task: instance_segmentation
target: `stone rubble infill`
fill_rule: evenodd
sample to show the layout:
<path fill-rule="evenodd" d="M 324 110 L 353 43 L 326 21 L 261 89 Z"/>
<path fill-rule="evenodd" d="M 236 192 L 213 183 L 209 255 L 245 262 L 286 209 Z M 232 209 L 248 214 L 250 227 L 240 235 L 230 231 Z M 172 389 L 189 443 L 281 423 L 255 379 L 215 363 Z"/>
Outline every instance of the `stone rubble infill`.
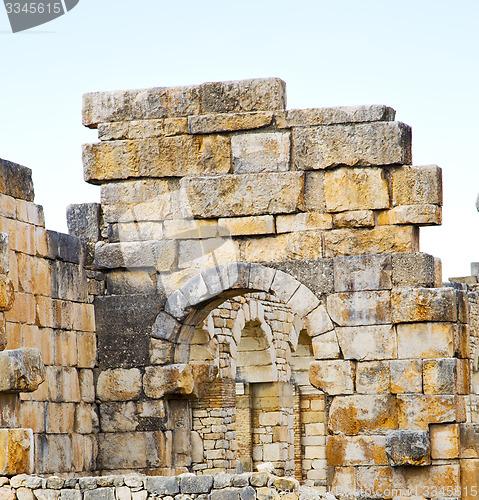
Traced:
<path fill-rule="evenodd" d="M 150 477 L 137 474 L 96 477 L 64 478 L 53 476 L 47 478 L 38 476 L 21 474 L 10 478 L 0 476 L 0 500 L 145 500 L 152 498 L 166 500 L 276 500 L 283 496 L 285 500 L 319 500 L 326 497 L 320 489 L 300 486 L 296 479 L 288 477 L 279 477 L 263 472 L 255 472 L 236 475 L 223 473 L 215 476 L 207 475 L 197 475 L 189 473 L 169 477 L 161 476 Z M 332 495 L 326 493 L 329 500 L 333 499 Z"/>

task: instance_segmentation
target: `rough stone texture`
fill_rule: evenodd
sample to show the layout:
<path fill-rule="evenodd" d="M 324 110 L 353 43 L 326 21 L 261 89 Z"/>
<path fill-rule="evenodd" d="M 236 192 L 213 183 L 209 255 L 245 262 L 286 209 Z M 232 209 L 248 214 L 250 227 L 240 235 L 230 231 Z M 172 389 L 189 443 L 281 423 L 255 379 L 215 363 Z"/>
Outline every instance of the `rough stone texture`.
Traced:
<path fill-rule="evenodd" d="M 118 141 L 87 144 L 83 146 L 84 181 L 95 184 L 100 184 L 110 180 L 115 180 L 153 176 L 162 177 L 214 174 L 227 173 L 230 169 L 230 143 L 228 138 L 221 136 L 180 136 L 134 141 Z"/>
<path fill-rule="evenodd" d="M 431 445 L 431 459 L 454 459 L 459 457 L 460 449 L 460 442 L 459 435 L 460 433 L 458 424 L 437 424 L 429 426 Z"/>
<path fill-rule="evenodd" d="M 14 285 L 12 281 L 5 276 L 0 274 L 0 311 L 9 311 L 13 307 L 15 299 L 14 289 Z"/>
<path fill-rule="evenodd" d="M 389 362 L 377 361 L 370 362 L 361 362 L 356 364 L 356 377 L 355 382 L 356 392 L 363 394 L 386 394 L 390 392 L 390 373 Z"/>
<path fill-rule="evenodd" d="M 270 125 L 273 119 L 273 112 L 263 112 L 233 113 L 219 113 L 188 117 L 188 128 L 190 134 L 207 134 L 214 133 L 258 129 Z"/>
<path fill-rule="evenodd" d="M 0 274 L 8 274 L 9 270 L 9 252 L 8 254 L 9 246 L 9 238 L 7 233 L 0 232 Z"/>
<path fill-rule="evenodd" d="M 280 172 L 289 170 L 290 164 L 290 138 L 289 133 L 279 132 L 266 132 L 268 133 L 244 134 L 235 135 L 231 139 L 231 145 L 233 166 L 233 170 L 235 174 L 266 172 Z"/>
<path fill-rule="evenodd" d="M 146 395 L 151 398 L 158 399 L 162 398 L 166 394 L 192 394 L 194 387 L 194 379 L 192 369 L 190 365 L 176 364 L 163 367 L 147 367 L 145 373 L 143 380 L 143 387 Z"/>
<path fill-rule="evenodd" d="M 429 424 L 454 422 L 456 419 L 456 401 L 454 396 L 442 395 L 405 394 L 397 395 L 397 399 L 399 414 L 399 426 L 401 429 L 414 430 L 427 430 Z"/>
<path fill-rule="evenodd" d="M 67 221 L 69 233 L 79 238 L 84 243 L 96 243 L 100 238 L 100 205 L 96 203 L 86 203 L 84 204 L 72 204 L 67 207 Z"/>
<path fill-rule="evenodd" d="M 316 361 L 311 363 L 309 373 L 310 381 L 312 385 L 329 395 L 350 394 L 354 394 L 354 365 L 351 361 L 335 360 L 337 361 L 330 360 L 326 361 Z"/>
<path fill-rule="evenodd" d="M 424 394 L 454 394 L 456 390 L 456 358 L 443 358 L 439 359 L 425 359 L 423 362 L 423 386 Z"/>
<path fill-rule="evenodd" d="M 386 434 L 386 454 L 390 464 L 394 466 L 412 465 L 419 466 L 429 465 L 430 461 L 430 440 L 428 431 L 416 431 L 400 430 L 396 431 L 392 430 Z"/>
<path fill-rule="evenodd" d="M 460 465 L 461 489 L 465 493 L 463 499 L 466 500 L 471 500 L 476 497 L 475 491 L 477 491 L 477 478 L 479 474 L 479 460 L 478 459 L 474 460 L 461 460 Z"/>
<path fill-rule="evenodd" d="M 374 212 L 371 210 L 353 210 L 355 211 L 342 212 L 333 214 L 333 226 L 336 228 L 351 228 L 372 227 L 375 225 L 374 216 Z"/>
<path fill-rule="evenodd" d="M 382 169 L 378 168 L 338 168 L 326 172 L 324 178 L 324 184 L 326 207 L 328 212 L 339 212 L 351 210 L 378 209 L 389 208 L 389 203 L 388 184 Z"/>
<path fill-rule="evenodd" d="M 376 222 L 380 225 L 411 224 L 419 225 L 423 226 L 438 225 L 442 224 L 442 207 L 435 205 L 402 205 L 380 213 Z"/>
<path fill-rule="evenodd" d="M 334 435 L 336 436 L 328 436 L 326 452 L 327 453 L 328 465 L 333 466 L 372 465 L 384 465 L 388 464 L 385 449 L 386 438 L 383 436 L 345 436 Z"/>
<path fill-rule="evenodd" d="M 442 205 L 442 170 L 433 164 L 432 166 L 423 166 L 419 167 L 411 166 L 405 166 L 392 170 L 392 196 L 393 206 L 404 205 L 430 204 L 435 205 Z"/>
<path fill-rule="evenodd" d="M 479 424 L 468 423 L 459 424 L 460 444 L 460 458 L 479 458 Z"/>
<path fill-rule="evenodd" d="M 26 473 L 32 473 L 34 464 L 34 450 L 33 433 L 31 429 L 0 429 L 0 473 L 3 475 L 12 475 Z"/>
<path fill-rule="evenodd" d="M 422 393 L 422 360 L 418 359 L 414 359 L 410 360 L 390 360 L 391 393 L 395 394 L 410 393 Z"/>
<path fill-rule="evenodd" d="M 396 122 L 388 123 L 380 123 L 349 125 L 335 125 L 326 127 L 304 128 L 298 128 L 293 131 L 293 146 L 294 162 L 297 169 L 304 170 L 322 169 L 339 165 L 356 166 L 368 166 L 398 164 L 411 164 L 411 131 L 409 127 L 401 123 Z"/>
<path fill-rule="evenodd" d="M 97 397 L 103 401 L 126 401 L 139 398 L 141 386 L 141 373 L 137 368 L 128 369 L 116 368 L 118 369 L 106 370 L 101 372 L 98 378 L 97 385 Z"/>
<path fill-rule="evenodd" d="M 276 217 L 276 233 L 282 233 L 295 231 L 312 230 L 317 230 L 332 229 L 332 218 L 330 214 L 326 214 L 319 212 L 308 212 L 282 216 L 281 215 Z"/>
<path fill-rule="evenodd" d="M 227 217 L 284 213 L 291 213 L 301 208 L 304 179 L 304 175 L 299 172 L 283 172 L 283 173 L 228 175 L 213 177 L 186 177 L 181 180 L 181 185 L 185 190 L 194 216 L 207 218 L 216 217 Z"/>
<path fill-rule="evenodd" d="M 387 395 L 352 395 L 350 396 L 338 396 L 333 399 L 330 409 L 328 427 L 333 434 L 343 433 L 348 435 L 367 434 L 377 434 L 384 435 L 388 430 L 397 428 L 398 418 L 398 411 L 395 398 Z"/>
<path fill-rule="evenodd" d="M 316 336 L 312 338 L 312 346 L 314 355 L 316 359 L 335 359 L 340 357 L 339 343 L 338 342 L 335 330 Z"/>
<path fill-rule="evenodd" d="M 29 348 L 19 348 L 21 349 L 9 350 L 0 352 L 0 392 L 34 392 L 45 379 L 45 369 L 40 351 L 39 349 Z"/>
<path fill-rule="evenodd" d="M 402 359 L 415 358 L 439 358 L 444 357 L 449 358 L 453 356 L 454 348 L 454 325 L 450 323 L 443 323 L 425 322 L 423 323 L 406 323 L 397 325 L 397 334 L 398 358 Z"/>
<path fill-rule="evenodd" d="M 435 287 L 435 260 L 433 256 L 423 253 L 400 253 L 392 255 L 392 271 L 393 287 L 400 287 L 407 286 L 414 287 Z"/>
<path fill-rule="evenodd" d="M 222 218 L 218 219 L 218 231 L 219 235 L 224 237 L 233 236 L 256 235 L 269 234 L 275 233 L 274 221 L 274 217 L 269 215 L 264 215 L 262 216 L 243 217 L 231 218 Z"/>
<path fill-rule="evenodd" d="M 337 292 L 371 290 L 388 290 L 392 288 L 391 278 L 392 272 L 392 260 L 390 255 L 367 255 L 338 258 L 333 259 L 334 277 L 334 291 Z"/>
<path fill-rule="evenodd" d="M 98 124 L 98 138 L 103 141 L 132 139 L 134 140 L 164 136 L 170 136 L 188 134 L 188 119 L 185 117 L 144 120 L 136 120 L 129 122 L 118 122 L 102 123 Z"/>
<path fill-rule="evenodd" d="M 32 171 L 28 168 L 23 166 L 0 158 L 0 193 L 10 196 L 14 198 L 33 202 L 34 198 L 34 191 L 32 177 Z"/>
<path fill-rule="evenodd" d="M 397 357 L 397 345 L 396 330 L 390 325 L 372 325 L 368 326 L 360 326 L 354 327 L 336 328 L 336 331 L 340 347 L 345 359 L 354 359 L 360 361 L 389 359 Z"/>
<path fill-rule="evenodd" d="M 178 477 L 147 477 L 145 484 L 147 490 L 150 494 L 161 495 L 177 495 L 180 491 L 180 485 Z"/>

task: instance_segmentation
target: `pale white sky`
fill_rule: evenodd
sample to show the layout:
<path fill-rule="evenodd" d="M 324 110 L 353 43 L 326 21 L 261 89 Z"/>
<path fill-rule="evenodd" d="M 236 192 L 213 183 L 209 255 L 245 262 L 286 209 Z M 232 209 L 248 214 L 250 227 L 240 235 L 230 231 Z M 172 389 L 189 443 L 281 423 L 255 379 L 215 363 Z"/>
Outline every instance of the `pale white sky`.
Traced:
<path fill-rule="evenodd" d="M 193 84 L 210 81 L 276 76 L 287 82 L 289 108 L 299 108 L 377 103 L 390 105 L 397 110 L 397 118 L 413 127 L 413 159 L 415 165 L 436 164 L 443 168 L 445 201 L 443 227 L 422 228 L 421 249 L 443 259 L 444 278 L 469 274 L 470 261 L 479 261 L 479 215 L 474 206 L 479 187 L 479 159 L 476 152 L 479 123 L 478 81 L 479 77 L 479 2 L 475 0 L 401 0 L 310 0 L 243 0 L 239 2 L 185 0 L 178 2 L 155 0 L 81 0 L 76 8 L 56 20 L 27 32 L 11 34 L 5 9 L 0 4 L 0 58 L 2 65 L 0 101 L 0 157 L 28 166 L 33 170 L 37 203 L 44 205 L 48 228 L 66 231 L 65 208 L 68 203 L 99 201 L 99 188 L 85 184 L 82 176 L 81 143 L 96 141 L 96 133 L 81 126 L 81 94 L 91 91 Z"/>

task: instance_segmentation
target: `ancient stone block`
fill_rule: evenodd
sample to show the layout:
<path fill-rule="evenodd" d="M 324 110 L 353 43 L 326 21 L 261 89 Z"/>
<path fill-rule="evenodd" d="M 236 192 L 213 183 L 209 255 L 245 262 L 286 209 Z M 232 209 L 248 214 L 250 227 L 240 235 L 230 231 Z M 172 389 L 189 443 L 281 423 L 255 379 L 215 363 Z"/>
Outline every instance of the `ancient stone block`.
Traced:
<path fill-rule="evenodd" d="M 469 360 L 465 359 L 456 359 L 456 383 L 455 392 L 462 395 L 471 394 L 471 369 Z"/>
<path fill-rule="evenodd" d="M 442 208 L 438 205 L 402 205 L 380 213 L 377 219 L 377 223 L 380 225 L 389 225 L 412 224 L 424 226 L 435 225 L 440 225 L 442 222 Z"/>
<path fill-rule="evenodd" d="M 394 397 L 383 395 L 353 395 L 351 396 L 338 396 L 333 399 L 330 409 L 329 416 L 328 427 L 331 432 L 335 434 L 342 433 L 349 435 L 364 434 L 385 434 L 388 429 L 397 429 L 398 417 L 398 413 L 396 401 Z"/>
<path fill-rule="evenodd" d="M 98 138 L 103 141 L 132 139 L 135 140 L 165 136 L 170 136 L 188 134 L 188 117 L 174 117 L 172 118 L 156 119 L 113 122 L 107 123 L 98 123 Z"/>
<path fill-rule="evenodd" d="M 391 393 L 395 394 L 410 393 L 422 393 L 422 360 L 418 359 L 414 359 L 410 360 L 390 360 Z"/>
<path fill-rule="evenodd" d="M 386 454 L 390 464 L 394 466 L 410 465 L 421 466 L 430 464 L 430 444 L 429 433 L 425 431 L 393 430 L 386 433 Z"/>
<path fill-rule="evenodd" d="M 3 475 L 13 475 L 25 473 L 33 473 L 34 463 L 33 448 L 34 450 L 33 433 L 31 429 L 0 429 L 0 473 Z"/>
<path fill-rule="evenodd" d="M 211 496 L 211 500 L 240 500 L 240 489 L 236 488 L 228 487 L 230 488 L 225 488 L 221 490 L 216 490 L 212 491 Z M 262 488 L 257 491 L 257 496 L 258 500 L 260 499 L 261 490 L 268 490 L 268 488 Z M 264 496 L 262 500 L 267 500 Z"/>
<path fill-rule="evenodd" d="M 310 381 L 312 385 L 329 395 L 350 394 L 354 394 L 354 372 L 355 368 L 353 363 L 349 361 L 337 360 L 327 360 L 323 361 L 315 361 L 311 363 L 309 373 Z"/>
<path fill-rule="evenodd" d="M 8 234 L 0 232 L 0 274 L 8 274 L 9 270 L 9 262 L 10 258 L 9 253 L 9 239 Z"/>
<path fill-rule="evenodd" d="M 401 287 L 405 286 L 416 287 L 426 287 L 430 288 L 435 286 L 435 260 L 433 256 L 425 253 L 400 253 L 392 255 L 392 278 L 394 287 Z"/>
<path fill-rule="evenodd" d="M 429 426 L 431 445 L 431 459 L 455 459 L 459 457 L 459 424 L 435 424 Z"/>
<path fill-rule="evenodd" d="M 301 208 L 303 191 L 304 175 L 299 172 L 268 173 L 233 175 L 223 175 L 212 177 L 201 176 L 197 177 L 184 177 L 179 184 L 184 188 L 194 216 L 207 218 L 286 213 L 291 213 Z"/>
<path fill-rule="evenodd" d="M 0 159 L 0 193 L 19 199 L 33 202 L 34 198 L 34 189 L 32 179 L 32 171 L 28 168 L 23 166 L 6 160 Z"/>
<path fill-rule="evenodd" d="M 390 392 L 390 375 L 389 362 L 379 361 L 372 361 L 368 362 L 361 362 L 356 364 L 356 392 L 362 394 L 384 394 Z"/>
<path fill-rule="evenodd" d="M 451 288 L 400 288 L 392 291 L 391 296 L 391 304 L 393 319 L 394 323 L 408 322 L 431 321 L 444 321 L 453 322 L 457 320 L 457 307 L 455 290 Z"/>
<path fill-rule="evenodd" d="M 100 406 L 100 416 L 101 428 L 103 432 L 129 432 L 137 430 L 139 423 L 137 408 L 136 404 L 132 401 L 125 403 L 105 403 Z"/>
<path fill-rule="evenodd" d="M 397 493 L 403 491 L 407 491 L 407 484 L 402 472 L 402 470 L 387 466 L 369 466 L 367 467 L 359 467 L 355 469 L 356 491 L 364 491 L 371 494 L 375 497 L 390 499 Z"/>
<path fill-rule="evenodd" d="M 337 338 L 335 330 L 316 336 L 311 339 L 313 351 L 315 358 L 319 360 L 324 359 L 335 359 L 339 358 L 340 354 L 339 345 Z"/>
<path fill-rule="evenodd" d="M 456 419 L 456 402 L 454 396 L 444 395 L 403 394 L 399 394 L 397 398 L 399 414 L 399 426 L 401 429 L 416 430 L 427 430 L 429 424 L 444 423 L 454 422 Z"/>
<path fill-rule="evenodd" d="M 397 122 L 384 122 L 353 125 L 336 125 L 324 127 L 320 126 L 312 128 L 299 128 L 293 130 L 293 146 L 294 162 L 297 169 L 304 170 L 322 169 L 339 165 L 356 166 L 367 166 L 411 163 L 411 131 L 408 126 Z"/>
<path fill-rule="evenodd" d="M 370 290 L 387 290 L 392 288 L 391 277 L 392 272 L 391 259 L 391 255 L 366 255 L 362 256 L 342 257 L 333 259 L 334 275 L 334 292 Z"/>
<path fill-rule="evenodd" d="M 85 181 L 94 184 L 100 184 L 107 181 L 143 177 L 182 177 L 188 175 L 198 175 L 227 173 L 230 169 L 230 143 L 229 138 L 217 135 L 208 136 L 182 136 L 166 137 L 133 141 L 123 141 L 103 142 L 84 145 L 82 155 Z"/>
<path fill-rule="evenodd" d="M 333 214 L 333 224 L 334 228 L 351 228 L 372 227 L 375 225 L 374 216 L 374 212 L 371 210 L 355 210 L 353 211 L 341 212 Z"/>
<path fill-rule="evenodd" d="M 384 465 L 388 464 L 385 449 L 386 438 L 383 436 L 345 436 L 336 435 L 332 436 L 328 436 L 326 449 L 328 464 L 330 466 L 377 465 Z"/>
<path fill-rule="evenodd" d="M 192 116 L 188 117 L 188 125 L 189 133 L 194 134 L 206 134 L 244 130 L 249 130 L 261 128 L 270 125 L 273 119 L 273 113 L 268 111 L 262 112 L 232 113 L 225 113 L 209 114 L 197 116 Z"/>
<path fill-rule="evenodd" d="M 185 476 L 181 477 L 180 484 L 180 490 L 182 494 L 201 494 L 210 493 L 213 485 L 213 476 L 208 475 L 204 475 L 200 476 L 190 475 L 192 476 Z"/>
<path fill-rule="evenodd" d="M 231 139 L 233 170 L 235 174 L 248 174 L 262 172 L 280 172 L 289 170 L 290 166 L 290 134 L 283 132 L 268 132 L 266 133 L 244 134 L 234 135 Z"/>
<path fill-rule="evenodd" d="M 479 424 L 469 423 L 459 423 L 460 445 L 460 458 L 479 458 Z"/>
<path fill-rule="evenodd" d="M 72 204 L 67 207 L 67 221 L 69 233 L 78 237 L 83 243 L 96 243 L 100 238 L 100 205 L 96 203 L 86 203 L 84 204 Z"/>
<path fill-rule="evenodd" d="M 324 186 L 324 171 L 319 171 L 317 172 L 305 172 L 304 191 L 303 197 L 305 210 L 322 212 L 326 211 L 326 204 Z"/>
<path fill-rule="evenodd" d="M 276 233 L 282 233 L 295 231 L 314 230 L 332 229 L 332 215 L 319 212 L 306 212 L 292 215 L 278 216 L 276 218 Z"/>
<path fill-rule="evenodd" d="M 381 168 L 340 168 L 325 172 L 324 184 L 326 207 L 328 212 L 341 212 L 351 210 L 381 209 L 389 207 L 388 183 Z"/>
<path fill-rule="evenodd" d="M 423 362 L 423 390 L 425 394 L 455 394 L 456 384 L 456 358 L 442 358 L 438 359 L 425 359 Z"/>
<path fill-rule="evenodd" d="M 143 388 L 147 396 L 156 399 L 160 399 L 166 394 L 192 394 L 194 387 L 194 379 L 191 365 L 177 364 L 172 365 L 164 366 L 147 367 L 143 379 Z"/>
<path fill-rule="evenodd" d="M 393 206 L 402 205 L 414 205 L 423 204 L 442 205 L 442 172 L 440 168 L 434 165 L 429 166 L 405 166 L 392 170 L 392 196 Z"/>
<path fill-rule="evenodd" d="M 0 311 L 9 311 L 13 307 L 15 299 L 15 292 L 13 282 L 8 278 L 4 275 L 0 275 Z"/>
<path fill-rule="evenodd" d="M 417 227 L 409 226 L 378 226 L 373 228 L 343 229 L 335 229 L 324 233 L 325 257 L 338 257 L 352 255 L 375 254 L 388 254 L 400 252 L 417 252 L 419 244 Z"/>
<path fill-rule="evenodd" d="M 472 500 L 477 497 L 477 478 L 479 475 L 479 459 L 475 459 L 473 460 L 461 460 L 460 463 L 461 491 L 463 494 L 463 500 Z"/>
<path fill-rule="evenodd" d="M 150 494 L 161 495 L 177 495 L 180 491 L 180 479 L 176 476 L 171 477 L 146 477 L 145 487 Z"/>
<path fill-rule="evenodd" d="M 345 359 L 354 359 L 362 361 L 370 360 L 393 359 L 397 357 L 397 347 L 396 332 L 395 328 L 389 325 L 379 326 L 381 325 L 372 325 L 368 326 L 360 326 L 354 327 L 336 328 L 336 331 L 340 347 Z"/>
<path fill-rule="evenodd" d="M 14 350 L 6 350 L 0 352 L 0 392 L 34 392 L 45 379 L 45 370 L 41 354 L 39 349 L 31 348 L 21 348 Z"/>
<path fill-rule="evenodd" d="M 97 397 L 103 401 L 126 401 L 136 399 L 139 397 L 141 386 L 141 373 L 137 368 L 128 369 L 119 368 L 115 369 L 107 370 L 101 372 L 98 378 L 97 385 Z"/>
<path fill-rule="evenodd" d="M 285 82 L 278 78 L 266 78 L 262 79 L 255 79 L 225 82 L 211 82 L 202 84 L 199 88 L 199 92 L 201 104 L 201 114 L 214 113 L 232 113 L 256 111 L 270 111 L 283 110 L 286 105 L 286 86 Z M 200 114 L 198 113 L 188 113 L 191 114 Z"/>
<path fill-rule="evenodd" d="M 307 316 L 311 312 L 317 308 L 320 304 L 320 302 L 316 295 L 313 294 L 308 288 L 301 284 L 297 290 L 293 294 L 287 302 L 287 305 L 298 315 L 303 318 Z"/>
<path fill-rule="evenodd" d="M 332 320 L 336 323 L 341 326 L 377 325 L 391 323 L 390 310 L 390 295 L 389 291 L 359 291 L 357 292 L 343 292 L 332 294 L 327 297 L 327 310 Z"/>
<path fill-rule="evenodd" d="M 452 357 L 454 348 L 453 341 L 454 329 L 454 325 L 450 323 L 441 323 L 425 322 L 423 323 L 406 323 L 397 325 L 398 351 L 398 358 L 402 359 L 415 358 L 429 358 Z"/>
<path fill-rule="evenodd" d="M 218 229 L 219 235 L 224 237 L 231 236 L 256 235 L 267 234 L 271 234 L 275 232 L 274 217 L 269 215 L 265 215 L 263 216 L 242 217 L 228 218 L 220 218 L 218 221 Z"/>
<path fill-rule="evenodd" d="M 470 330 L 468 325 L 456 324 L 454 331 L 454 355 L 459 358 L 470 358 Z"/>
<path fill-rule="evenodd" d="M 446 494 L 456 493 L 460 491 L 460 477 L 459 464 L 434 464 L 428 467 L 408 467 L 403 469 L 403 473 L 408 485 L 409 490 L 423 497 L 430 495 L 433 491 L 440 492 L 446 492 Z"/>
<path fill-rule="evenodd" d="M 108 273 L 106 277 L 106 288 L 109 295 L 120 295 L 124 294 L 128 295 L 135 294 L 142 294 L 146 295 L 156 293 L 156 275 L 147 271 L 133 269 L 131 270 L 115 270 Z"/>

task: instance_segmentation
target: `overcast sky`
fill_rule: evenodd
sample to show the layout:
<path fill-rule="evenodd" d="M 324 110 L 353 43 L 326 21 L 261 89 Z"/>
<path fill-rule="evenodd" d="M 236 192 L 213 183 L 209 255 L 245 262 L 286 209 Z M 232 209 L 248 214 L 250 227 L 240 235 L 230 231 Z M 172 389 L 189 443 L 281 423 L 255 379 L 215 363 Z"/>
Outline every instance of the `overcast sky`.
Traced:
<path fill-rule="evenodd" d="M 313 1 L 249 0 L 236 1 L 83 0 L 67 14 L 47 24 L 22 33 L 12 34 L 4 7 L 0 5 L 1 88 L 0 99 L 0 157 L 28 166 L 33 170 L 37 203 L 44 205 L 47 228 L 66 231 L 65 208 L 68 203 L 99 201 L 99 188 L 83 183 L 80 144 L 96 140 L 96 132 L 81 127 L 81 94 L 92 91 L 195 84 L 202 82 L 276 76 L 287 81 L 288 108 L 300 108 L 381 103 L 397 109 L 397 119 L 413 126 L 413 161 L 415 165 L 436 164 L 443 168 L 444 196 L 443 227 L 422 228 L 421 249 L 443 259 L 444 277 L 469 275 L 470 261 L 479 261 L 479 217 L 474 204 L 479 189 L 478 125 L 479 33 L 479 1 L 427 0 L 317 0 Z"/>

